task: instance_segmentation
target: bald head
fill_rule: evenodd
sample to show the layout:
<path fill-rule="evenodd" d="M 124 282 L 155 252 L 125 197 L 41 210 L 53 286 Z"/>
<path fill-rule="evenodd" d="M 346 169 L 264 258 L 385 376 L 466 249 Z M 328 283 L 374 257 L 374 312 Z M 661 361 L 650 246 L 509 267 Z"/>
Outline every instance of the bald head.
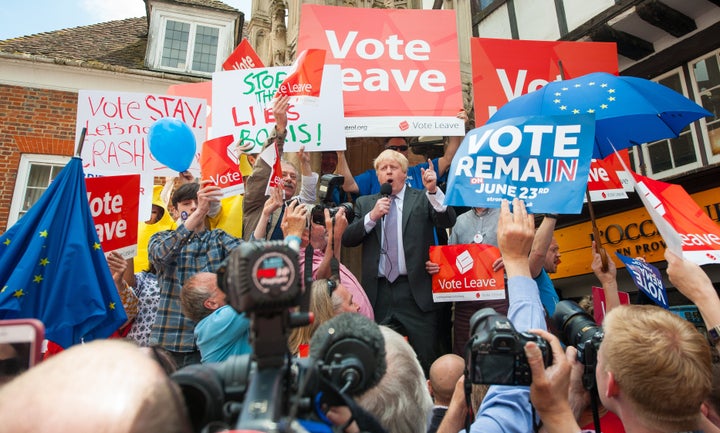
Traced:
<path fill-rule="evenodd" d="M 16 432 L 46 431 L 83 433 L 88 432 L 126 433 L 147 431 L 160 432 L 190 432 L 190 426 L 186 416 L 181 393 L 157 363 L 133 344 L 119 340 L 98 340 L 87 344 L 75 346 L 37 365 L 0 388 L 0 417 L 3 421 L 0 430 Z"/>
<path fill-rule="evenodd" d="M 434 400 L 435 404 L 447 406 L 450 402 L 457 381 L 463 374 L 465 363 L 462 357 L 454 354 L 446 354 L 436 359 L 431 366 L 429 371 L 428 388 Z"/>

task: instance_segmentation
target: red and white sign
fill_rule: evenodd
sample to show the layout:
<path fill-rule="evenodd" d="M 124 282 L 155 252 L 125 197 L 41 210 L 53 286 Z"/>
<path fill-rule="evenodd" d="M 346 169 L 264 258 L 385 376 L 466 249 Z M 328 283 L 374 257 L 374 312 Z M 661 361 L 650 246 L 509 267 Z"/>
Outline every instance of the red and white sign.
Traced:
<path fill-rule="evenodd" d="M 104 252 L 116 251 L 125 258 L 132 258 L 137 254 L 138 214 L 140 191 L 140 175 L 130 175 L 94 177 L 85 179 L 88 199 L 96 230 Z"/>
<path fill-rule="evenodd" d="M 277 187 L 283 185 L 282 175 L 281 160 L 278 147 L 274 142 L 273 144 L 264 149 L 259 156 L 261 158 L 269 165 L 273 168 L 271 175 L 269 178 L 265 193 L 266 196 L 271 195 L 272 190 Z M 286 197 L 286 199 L 290 199 L 292 197 Z"/>
<path fill-rule="evenodd" d="M 342 69 L 342 85 L 345 113 L 345 132 L 347 137 L 389 136 L 464 135 L 464 123 L 454 115 L 463 107 L 456 19 L 454 10 L 432 10 L 357 8 L 303 4 L 301 11 L 298 51 L 314 48 L 327 50 L 326 64 L 339 64 Z"/>
<path fill-rule="evenodd" d="M 595 286 L 593 286 L 592 289 L 593 314 L 595 322 L 601 325 L 603 321 L 607 311 L 606 307 L 605 292 L 603 288 Z M 630 304 L 629 294 L 626 292 L 618 291 L 621 306 Z"/>
<path fill-rule="evenodd" d="M 213 136 L 233 135 L 236 143 L 242 143 L 243 153 L 256 154 L 260 152 L 264 143 L 273 132 L 275 120 L 272 110 L 272 101 L 281 84 L 289 74 L 291 68 L 286 66 L 256 69 L 217 72 L 213 74 L 212 84 L 213 92 Z M 308 153 L 329 150 L 346 150 L 346 143 L 344 129 L 340 65 L 325 65 L 322 77 L 320 97 L 314 104 L 298 104 L 290 103 L 287 112 L 288 121 L 286 138 L 283 150 L 287 152 L 297 152 L 302 145 Z"/>
<path fill-rule="evenodd" d="M 561 41 L 533 41 L 506 39 L 471 38 L 472 71 L 476 126 L 482 126 L 502 105 L 515 98 L 538 89 L 551 81 L 574 78 L 593 72 L 606 72 L 618 75 L 618 63 L 616 43 Z M 562 74 L 559 68 L 562 64 Z"/>
<path fill-rule="evenodd" d="M 595 202 L 607 200 L 623 199 L 627 197 L 623 184 L 613 164 L 605 160 L 593 159 L 591 162 L 587 188 L 589 192 L 591 200 Z"/>
<path fill-rule="evenodd" d="M 211 120 L 212 114 L 212 84 L 209 80 L 205 82 L 173 85 L 168 87 L 168 95 L 174 95 L 202 99 L 206 101 L 206 120 L 207 136 L 211 136 L 210 132 L 212 124 Z"/>
<path fill-rule="evenodd" d="M 225 61 L 222 66 L 223 70 L 231 70 L 246 69 L 261 68 L 265 67 L 261 60 L 246 38 L 241 41 L 241 42 Z"/>
<path fill-rule="evenodd" d="M 720 227 L 698 205 L 681 186 L 654 180 L 644 176 L 633 173 L 636 183 L 636 189 L 667 245 L 674 252 L 699 265 L 714 263 L 720 263 Z M 679 254 L 677 250 L 678 243 L 682 250 Z"/>
<path fill-rule="evenodd" d="M 493 262 L 501 256 L 499 251 L 496 247 L 485 244 L 460 244 L 452 245 L 430 246 L 429 257 L 431 261 L 440 265 L 440 272 L 432 276 L 433 302 L 447 302 L 505 299 L 504 271 L 500 270 L 496 272 L 492 269 Z"/>
<path fill-rule="evenodd" d="M 200 161 L 201 167 L 201 178 L 204 180 L 211 180 L 213 185 L 221 187 L 224 198 L 244 193 L 244 185 L 242 175 L 239 170 L 240 156 L 238 149 L 233 140 L 233 135 L 228 135 L 209 140 L 203 143 Z"/>
<path fill-rule="evenodd" d="M 197 143 L 205 142 L 206 138 L 206 103 L 204 99 L 198 99 L 183 96 L 124 92 L 79 90 L 78 101 L 75 142 L 78 144 L 83 127 L 87 128 L 84 144 L 82 150 L 83 169 L 87 173 L 110 175 L 136 173 L 152 176 L 177 176 L 177 172 L 161 164 L 151 154 L 147 138 L 150 127 L 158 120 L 164 117 L 170 117 L 182 121 L 192 129 Z M 189 170 L 195 175 L 199 174 L 199 153 L 198 151 Z"/>
<path fill-rule="evenodd" d="M 320 95 L 324 64 L 326 54 L 325 50 L 310 49 L 302 52 L 293 64 L 287 76 L 279 86 L 275 95 L 275 99 L 284 96 L 289 96 L 292 102 L 299 103 L 300 101 L 313 100 L 317 101 Z"/>

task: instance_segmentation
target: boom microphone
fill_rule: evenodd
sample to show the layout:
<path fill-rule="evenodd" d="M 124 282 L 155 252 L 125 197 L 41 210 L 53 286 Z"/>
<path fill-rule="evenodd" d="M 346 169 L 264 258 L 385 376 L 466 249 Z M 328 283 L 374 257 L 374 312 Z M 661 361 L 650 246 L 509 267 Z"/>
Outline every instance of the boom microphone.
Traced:
<path fill-rule="evenodd" d="M 385 341 L 378 325 L 366 317 L 358 313 L 343 313 L 321 324 L 312 336 L 310 343 L 310 356 L 311 362 L 322 361 L 325 366 L 325 370 L 330 376 L 330 380 L 345 392 L 352 396 L 360 395 L 377 384 L 386 372 L 386 360 Z"/>

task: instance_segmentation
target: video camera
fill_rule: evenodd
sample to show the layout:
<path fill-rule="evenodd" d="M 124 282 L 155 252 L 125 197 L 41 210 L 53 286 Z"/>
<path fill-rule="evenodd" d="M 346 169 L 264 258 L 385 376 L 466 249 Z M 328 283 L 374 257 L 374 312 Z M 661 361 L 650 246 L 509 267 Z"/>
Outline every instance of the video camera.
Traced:
<path fill-rule="evenodd" d="M 466 362 L 467 368 L 466 382 L 477 384 L 522 385 L 530 385 L 532 381 L 532 374 L 523 348 L 527 342 L 532 341 L 536 343 L 542 352 L 543 360 L 546 367 L 552 364 L 552 353 L 549 343 L 541 337 L 531 333 L 517 332 L 509 319 L 498 313 L 492 308 L 484 308 L 474 313 L 470 320 L 470 338 L 466 347 Z"/>
<path fill-rule="evenodd" d="M 564 300 L 557 303 L 552 319 L 554 326 L 561 332 L 561 341 L 566 345 L 576 347 L 579 361 L 584 367 L 582 381 L 584 387 L 588 390 L 596 389 L 596 382 L 595 373 L 597 362 L 597 354 L 604 335 L 602 328 L 596 324 L 593 318 L 575 302 L 568 300 Z"/>
<path fill-rule="evenodd" d="M 218 273 L 218 283 L 233 308 L 248 315 L 251 323 L 250 341 L 253 347 L 252 355 L 234 356 L 220 363 L 190 365 L 173 373 L 172 378 L 180 387 L 195 431 L 207 433 L 226 430 L 269 432 L 333 432 L 321 406 L 349 406 L 355 416 L 358 409 L 350 397 L 360 394 L 377 383 L 385 372 L 385 353 L 384 340 L 378 326 L 360 314 L 343 314 L 324 323 L 316 330 L 310 343 L 310 359 L 292 359 L 287 342 L 291 328 L 308 325 L 312 320 L 308 312 L 290 312 L 303 301 L 297 252 L 280 241 L 244 243 L 234 250 Z M 375 428 L 368 419 L 364 430 L 382 432 L 382 428 Z M 355 419 L 371 418 L 366 415 Z"/>
<path fill-rule="evenodd" d="M 312 209 L 311 214 L 312 220 L 315 224 L 324 225 L 325 223 L 324 209 L 329 209 L 330 218 L 337 213 L 339 209 L 344 208 L 347 221 L 351 223 L 355 217 L 354 208 L 352 203 L 346 202 L 338 205 L 335 201 L 336 191 L 341 190 L 344 182 L 344 176 L 333 174 L 325 174 L 320 179 L 320 184 L 318 190 L 318 199 L 319 203 Z M 337 196 L 339 197 L 339 191 Z"/>

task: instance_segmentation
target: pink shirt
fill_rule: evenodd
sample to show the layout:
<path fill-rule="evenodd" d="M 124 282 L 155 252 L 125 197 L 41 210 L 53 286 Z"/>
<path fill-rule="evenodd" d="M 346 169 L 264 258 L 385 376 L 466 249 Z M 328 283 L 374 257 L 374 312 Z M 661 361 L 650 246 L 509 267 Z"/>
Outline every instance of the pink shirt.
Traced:
<path fill-rule="evenodd" d="M 359 313 L 362 314 L 372 320 L 374 320 L 374 312 L 369 300 L 364 290 L 359 282 L 349 269 L 341 263 L 339 265 L 340 281 L 348 290 L 352 294 L 354 302 L 360 306 Z M 324 257 L 324 251 L 313 250 L 313 278 L 315 278 L 318 269 Z M 299 255 L 299 262 L 301 271 L 304 270 L 305 253 L 305 249 L 301 248 Z"/>

